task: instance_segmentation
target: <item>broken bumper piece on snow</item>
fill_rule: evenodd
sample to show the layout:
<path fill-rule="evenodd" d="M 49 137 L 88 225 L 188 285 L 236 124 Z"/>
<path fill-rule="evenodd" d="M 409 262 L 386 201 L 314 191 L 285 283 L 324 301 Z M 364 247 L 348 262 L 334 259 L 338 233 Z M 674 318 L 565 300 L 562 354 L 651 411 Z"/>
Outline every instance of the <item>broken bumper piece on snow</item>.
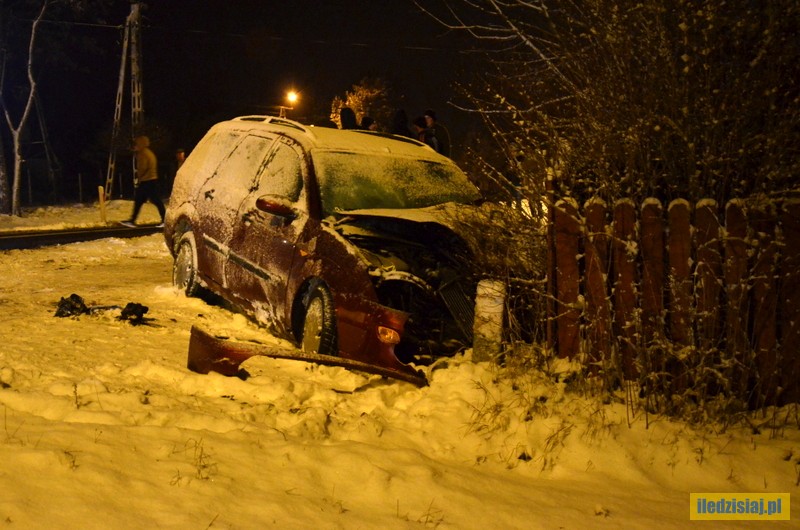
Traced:
<path fill-rule="evenodd" d="M 409 366 L 400 364 L 395 368 L 382 367 L 346 358 L 305 352 L 300 350 L 248 341 L 238 341 L 232 338 L 214 335 L 198 326 L 192 326 L 189 347 L 187 367 L 197 373 L 206 374 L 212 371 L 228 376 L 238 376 L 245 375 L 240 367 L 241 363 L 254 356 L 264 356 L 281 359 L 296 360 L 331 366 L 339 366 L 349 369 L 392 378 L 421 386 L 427 385 L 427 379 L 423 373 Z"/>

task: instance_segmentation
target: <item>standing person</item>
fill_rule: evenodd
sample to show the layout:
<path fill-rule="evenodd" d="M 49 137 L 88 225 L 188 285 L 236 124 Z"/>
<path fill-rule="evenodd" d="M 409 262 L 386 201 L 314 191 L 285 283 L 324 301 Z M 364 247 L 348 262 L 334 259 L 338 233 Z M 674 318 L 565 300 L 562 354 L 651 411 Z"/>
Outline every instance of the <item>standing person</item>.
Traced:
<path fill-rule="evenodd" d="M 415 138 L 415 135 L 408 126 L 408 117 L 404 109 L 398 109 L 394 116 L 390 133 L 397 135 L 411 138 Z"/>
<path fill-rule="evenodd" d="M 414 120 L 412 125 L 416 133 L 416 136 L 419 141 L 423 142 L 429 146 L 435 151 L 439 152 L 439 147 L 438 140 L 433 129 L 427 126 L 425 118 L 423 116 L 419 116 Z"/>
<path fill-rule="evenodd" d="M 361 123 L 361 130 L 377 131 L 378 127 L 377 122 L 373 118 L 368 116 L 363 116 Z"/>
<path fill-rule="evenodd" d="M 186 160 L 186 154 L 184 148 L 178 148 L 175 152 L 175 158 L 169 170 L 169 174 L 165 178 L 161 179 L 163 188 L 162 191 L 164 196 L 169 196 L 178 171 Z"/>
<path fill-rule="evenodd" d="M 425 111 L 424 117 L 428 128 L 433 130 L 438 142 L 438 147 L 437 152 L 445 156 L 450 157 L 451 151 L 450 137 L 449 132 L 446 127 L 438 122 L 436 118 L 436 113 L 431 109 Z"/>
<path fill-rule="evenodd" d="M 347 107 L 340 108 L 340 117 L 341 129 L 359 129 L 355 113 L 351 108 Z"/>
<path fill-rule="evenodd" d="M 178 148 L 176 151 L 175 155 L 176 171 L 182 166 L 185 161 L 186 156 L 185 154 L 185 150 L 182 148 Z"/>
<path fill-rule="evenodd" d="M 159 226 L 163 226 L 165 214 L 165 207 L 159 195 L 158 182 L 157 157 L 149 147 L 150 143 L 148 136 L 137 136 L 134 141 L 133 149 L 135 157 L 136 182 L 133 211 L 129 220 L 122 221 L 121 224 L 132 227 L 136 226 L 135 222 L 142 206 L 148 199 L 157 207 L 161 219 Z"/>

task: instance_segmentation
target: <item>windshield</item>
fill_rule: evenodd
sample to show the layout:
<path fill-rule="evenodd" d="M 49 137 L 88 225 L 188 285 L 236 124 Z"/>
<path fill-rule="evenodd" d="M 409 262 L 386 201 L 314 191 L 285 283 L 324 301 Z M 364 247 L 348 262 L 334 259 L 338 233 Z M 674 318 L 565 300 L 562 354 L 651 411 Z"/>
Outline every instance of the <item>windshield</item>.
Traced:
<path fill-rule="evenodd" d="M 315 151 L 313 155 L 324 217 L 338 210 L 413 208 L 420 208 L 450 202 L 470 204 L 479 199 L 479 192 L 462 171 L 454 164 L 379 153 L 360 153 L 325 151 Z"/>

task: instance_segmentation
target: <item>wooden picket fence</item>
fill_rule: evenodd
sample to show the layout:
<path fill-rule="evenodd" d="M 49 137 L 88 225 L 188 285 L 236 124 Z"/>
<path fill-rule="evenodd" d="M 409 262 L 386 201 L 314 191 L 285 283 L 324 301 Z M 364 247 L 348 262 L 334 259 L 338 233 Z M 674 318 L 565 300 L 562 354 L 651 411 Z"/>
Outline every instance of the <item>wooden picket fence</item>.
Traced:
<path fill-rule="evenodd" d="M 754 406 L 800 402 L 800 200 L 734 200 L 721 207 L 713 200 L 702 200 L 693 205 L 682 199 L 665 205 L 653 198 L 638 205 L 627 199 L 609 205 L 593 199 L 580 208 L 568 200 L 558 201 L 551 210 L 548 261 L 549 314 L 547 334 L 549 346 L 559 357 L 583 360 L 595 373 L 616 373 L 618 378 L 658 386 L 670 393 L 691 393 L 701 387 L 707 392 L 729 394 Z"/>

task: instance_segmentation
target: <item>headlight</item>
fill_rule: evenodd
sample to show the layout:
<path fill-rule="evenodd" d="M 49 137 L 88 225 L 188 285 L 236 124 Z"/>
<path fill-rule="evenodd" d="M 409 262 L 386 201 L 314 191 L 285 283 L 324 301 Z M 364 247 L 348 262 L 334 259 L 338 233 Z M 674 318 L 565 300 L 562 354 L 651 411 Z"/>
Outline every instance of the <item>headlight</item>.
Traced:
<path fill-rule="evenodd" d="M 381 342 L 389 344 L 398 344 L 400 341 L 400 334 L 396 330 L 383 326 L 378 326 L 377 331 L 378 337 Z"/>

